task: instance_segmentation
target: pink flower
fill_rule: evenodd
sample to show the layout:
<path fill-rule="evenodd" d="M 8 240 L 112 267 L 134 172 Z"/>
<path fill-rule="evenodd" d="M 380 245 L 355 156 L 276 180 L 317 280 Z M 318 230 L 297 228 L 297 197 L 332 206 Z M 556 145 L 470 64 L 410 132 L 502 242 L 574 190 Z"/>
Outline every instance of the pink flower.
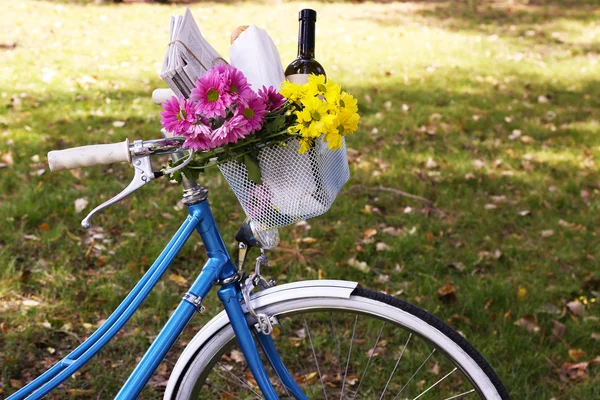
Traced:
<path fill-rule="evenodd" d="M 236 100 L 238 97 L 245 98 L 249 98 L 253 93 L 251 86 L 247 81 L 245 77 L 242 72 L 235 68 L 230 66 L 225 73 L 225 79 L 227 90 L 231 96 L 232 100 Z"/>
<path fill-rule="evenodd" d="M 271 211 L 272 207 L 272 203 L 273 195 L 268 185 L 260 184 L 262 185 L 254 185 L 250 190 L 250 195 L 245 205 L 247 210 L 250 217 L 257 219 L 266 216 Z"/>
<path fill-rule="evenodd" d="M 258 90 L 258 95 L 263 99 L 266 104 L 267 110 L 270 112 L 276 110 L 284 104 L 286 100 L 272 85 L 268 89 L 264 86 Z"/>
<path fill-rule="evenodd" d="M 210 136 L 211 136 L 211 131 L 210 127 L 204 124 L 201 121 L 196 124 L 192 125 L 188 133 L 184 135 L 186 139 L 184 143 L 184 147 L 190 148 L 196 150 L 209 150 L 215 147 L 212 143 Z"/>
<path fill-rule="evenodd" d="M 226 89 L 224 75 L 218 71 L 223 68 L 213 68 L 199 78 L 196 83 L 196 87 L 192 91 L 190 99 L 197 102 L 197 112 L 207 117 L 212 118 L 218 116 L 225 117 L 226 113 L 226 109 L 230 102 Z"/>
<path fill-rule="evenodd" d="M 196 122 L 196 105 L 182 97 L 178 98 L 174 96 L 162 105 L 165 111 L 161 112 L 162 117 L 161 122 L 164 128 L 173 133 L 179 135 L 185 134 L 190 128 L 190 126 Z"/>
<path fill-rule="evenodd" d="M 263 125 L 265 116 L 267 112 L 266 104 L 264 100 L 253 92 L 250 96 L 239 104 L 236 110 L 234 118 L 240 116 L 243 118 L 248 125 L 250 131 L 253 132 L 260 130 Z"/>
<path fill-rule="evenodd" d="M 228 120 L 220 127 L 216 129 L 212 132 L 211 139 L 214 148 L 216 147 L 231 143 L 235 143 L 239 140 L 247 136 L 251 133 L 249 125 L 244 117 L 240 115 L 232 117 Z"/>

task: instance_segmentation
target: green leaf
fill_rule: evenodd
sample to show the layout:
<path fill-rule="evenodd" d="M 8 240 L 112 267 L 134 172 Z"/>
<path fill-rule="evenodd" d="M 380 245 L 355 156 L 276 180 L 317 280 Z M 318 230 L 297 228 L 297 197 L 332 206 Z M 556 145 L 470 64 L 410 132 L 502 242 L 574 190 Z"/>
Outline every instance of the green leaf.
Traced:
<path fill-rule="evenodd" d="M 172 175 L 168 178 L 176 180 L 179 183 L 183 182 L 182 181 L 182 175 L 181 170 L 178 170 L 171 174 Z"/>
<path fill-rule="evenodd" d="M 244 156 L 244 163 L 247 169 L 249 179 L 258 185 L 262 184 L 262 180 L 261 173 L 257 160 L 248 154 Z"/>
<path fill-rule="evenodd" d="M 188 179 L 193 181 L 197 181 L 199 178 L 200 173 L 204 170 L 199 169 L 183 168 L 181 171 L 185 176 Z"/>

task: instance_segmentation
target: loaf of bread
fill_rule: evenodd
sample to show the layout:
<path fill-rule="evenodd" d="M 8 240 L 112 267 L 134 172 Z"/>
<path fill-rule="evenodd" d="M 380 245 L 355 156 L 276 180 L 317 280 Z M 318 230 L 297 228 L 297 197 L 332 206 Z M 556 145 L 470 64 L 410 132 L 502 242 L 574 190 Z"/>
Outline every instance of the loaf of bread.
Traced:
<path fill-rule="evenodd" d="M 241 33 L 245 31 L 250 26 L 245 25 L 244 26 L 240 26 L 238 27 L 232 32 L 231 37 L 231 44 L 233 44 L 236 39 L 241 35 Z"/>

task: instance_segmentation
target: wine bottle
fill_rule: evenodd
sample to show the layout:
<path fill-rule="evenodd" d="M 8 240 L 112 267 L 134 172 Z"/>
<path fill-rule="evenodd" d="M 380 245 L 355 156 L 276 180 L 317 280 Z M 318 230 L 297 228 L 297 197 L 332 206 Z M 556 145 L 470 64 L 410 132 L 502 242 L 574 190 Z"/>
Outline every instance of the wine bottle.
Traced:
<path fill-rule="evenodd" d="M 302 9 L 299 14 L 298 57 L 288 65 L 285 71 L 285 75 L 288 81 L 301 84 L 306 83 L 310 74 L 321 75 L 326 75 L 325 71 L 321 64 L 315 60 L 315 29 L 317 12 L 311 9 Z"/>

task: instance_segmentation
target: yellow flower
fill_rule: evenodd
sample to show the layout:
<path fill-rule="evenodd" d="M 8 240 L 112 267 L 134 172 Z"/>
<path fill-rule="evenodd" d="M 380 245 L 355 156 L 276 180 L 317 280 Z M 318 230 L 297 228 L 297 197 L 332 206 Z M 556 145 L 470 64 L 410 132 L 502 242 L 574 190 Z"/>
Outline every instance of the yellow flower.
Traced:
<path fill-rule="evenodd" d="M 338 130 L 341 135 L 345 136 L 357 130 L 358 128 L 358 124 L 360 117 L 358 113 L 349 110 L 345 108 L 340 108 L 337 116 L 339 121 Z"/>
<path fill-rule="evenodd" d="M 327 132 L 324 139 L 328 144 L 328 148 L 331 150 L 336 150 L 342 147 L 342 136 L 339 134 L 337 129 L 333 130 L 331 130 Z"/>
<path fill-rule="evenodd" d="M 329 113 L 329 105 L 317 97 L 307 97 L 300 102 L 304 106 L 302 110 L 295 112 L 298 121 L 297 130 L 304 137 L 317 138 L 328 131 L 335 124 L 335 115 Z"/>
<path fill-rule="evenodd" d="M 358 112 L 357 99 L 353 96 L 349 94 L 346 92 L 342 92 L 340 96 L 338 101 L 338 105 L 342 108 L 348 110 L 349 112 L 356 113 Z"/>
<path fill-rule="evenodd" d="M 311 97 L 314 96 L 320 96 L 326 99 L 329 103 L 334 104 L 336 99 L 339 97 L 341 91 L 341 87 L 330 80 L 326 80 L 326 77 L 323 75 L 317 75 L 311 74 L 308 79 L 307 88 L 307 96 Z"/>
<path fill-rule="evenodd" d="M 290 101 L 299 105 L 301 100 L 306 96 L 307 86 L 298 84 L 292 83 L 286 80 L 282 82 L 280 93 L 286 98 Z"/>
<path fill-rule="evenodd" d="M 307 138 L 303 138 L 301 139 L 300 140 L 300 147 L 298 151 L 299 154 L 303 154 L 307 152 L 312 147 L 313 143 L 313 139 Z"/>

